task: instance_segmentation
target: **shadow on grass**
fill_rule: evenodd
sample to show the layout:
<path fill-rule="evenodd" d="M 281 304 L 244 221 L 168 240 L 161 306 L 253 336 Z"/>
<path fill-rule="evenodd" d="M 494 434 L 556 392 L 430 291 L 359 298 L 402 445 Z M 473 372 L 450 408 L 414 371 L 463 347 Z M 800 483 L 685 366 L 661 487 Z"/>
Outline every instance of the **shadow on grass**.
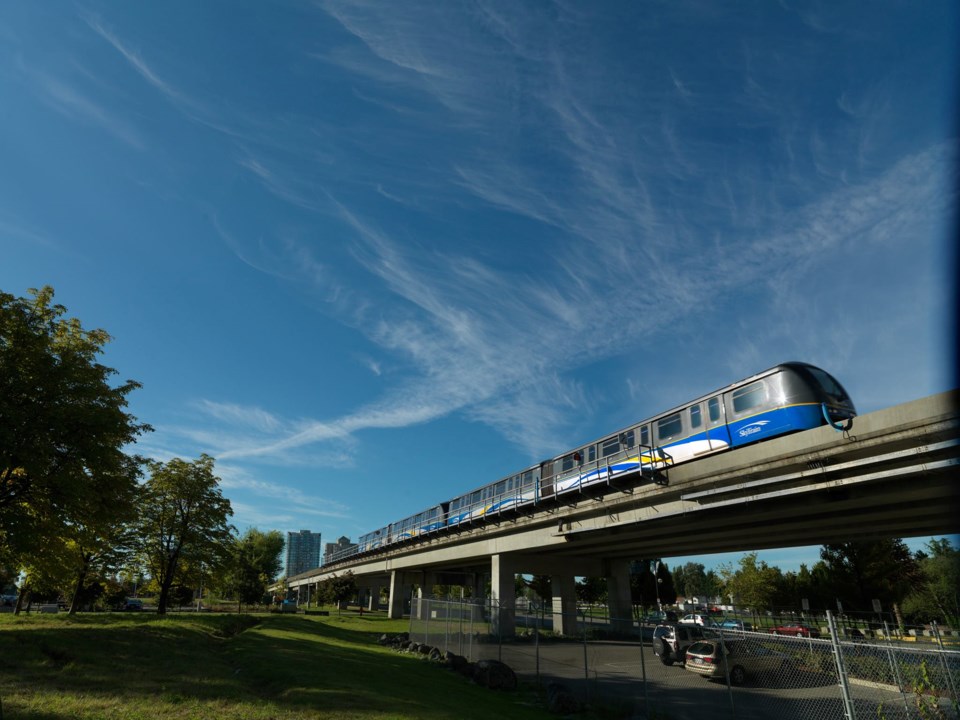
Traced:
<path fill-rule="evenodd" d="M 93 616 L 60 622 L 0 626 L 0 696 L 10 717 L 44 720 L 71 717 L 124 717 L 122 707 L 135 707 L 142 718 L 187 717 L 179 711 L 185 706 L 216 706 L 219 715 L 237 718 L 288 717 L 347 718 L 380 717 L 458 720 L 496 716 L 527 718 L 548 717 L 527 698 L 499 695 L 471 685 L 454 674 L 410 656 L 402 656 L 374 644 L 380 633 L 376 622 L 318 620 L 302 616 L 261 616 L 254 619 L 237 616 L 204 616 L 189 618 L 139 618 L 112 622 Z M 51 706 L 62 708 L 61 712 L 48 712 Z"/>

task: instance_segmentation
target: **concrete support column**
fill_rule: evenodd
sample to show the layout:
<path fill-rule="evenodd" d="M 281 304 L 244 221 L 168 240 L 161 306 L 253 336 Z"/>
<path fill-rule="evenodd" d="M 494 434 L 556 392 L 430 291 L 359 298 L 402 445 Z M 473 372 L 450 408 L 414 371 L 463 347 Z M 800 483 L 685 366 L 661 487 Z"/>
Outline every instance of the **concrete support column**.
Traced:
<path fill-rule="evenodd" d="M 380 585 L 376 585 L 368 589 L 369 594 L 367 598 L 367 605 L 366 609 L 369 611 L 373 611 L 379 609 Z"/>
<path fill-rule="evenodd" d="M 433 587 L 437 584 L 437 573 L 429 571 L 422 571 L 421 590 L 421 597 L 429 598 L 433 597 Z"/>
<path fill-rule="evenodd" d="M 631 633 L 633 629 L 632 604 L 630 582 L 630 560 L 615 559 L 605 563 L 606 571 L 608 599 L 608 605 L 611 628 L 614 632 Z"/>
<path fill-rule="evenodd" d="M 551 583 L 553 618 L 553 631 L 560 635 L 571 635 L 576 633 L 577 629 L 576 583 L 573 575 L 551 575 Z"/>
<path fill-rule="evenodd" d="M 475 573 L 472 577 L 473 582 L 472 587 L 472 597 L 476 600 L 485 603 L 487 598 L 487 578 L 488 576 L 482 573 Z"/>
<path fill-rule="evenodd" d="M 516 591 L 515 580 L 516 568 L 508 555 L 496 554 L 491 557 L 491 631 L 503 637 L 512 637 L 515 632 L 515 617 Z"/>
<path fill-rule="evenodd" d="M 410 587 L 406 581 L 406 573 L 396 570 L 391 572 L 390 591 L 388 605 L 388 617 L 391 619 L 399 619 L 403 617 L 404 607 L 405 601 L 409 595 Z"/>

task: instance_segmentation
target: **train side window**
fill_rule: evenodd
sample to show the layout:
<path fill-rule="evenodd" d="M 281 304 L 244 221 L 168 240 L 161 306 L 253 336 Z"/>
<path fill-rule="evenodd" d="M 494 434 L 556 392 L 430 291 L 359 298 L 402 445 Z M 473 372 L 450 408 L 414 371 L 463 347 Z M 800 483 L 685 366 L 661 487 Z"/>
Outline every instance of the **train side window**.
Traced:
<path fill-rule="evenodd" d="M 709 398 L 708 405 L 708 413 L 710 422 L 716 422 L 720 417 L 720 405 L 718 397 Z"/>
<path fill-rule="evenodd" d="M 640 444 L 646 446 L 650 446 L 649 437 L 649 426 L 643 425 L 640 429 Z"/>
<path fill-rule="evenodd" d="M 682 422 L 680 413 L 674 413 L 673 415 L 660 419 L 657 423 L 657 436 L 660 441 L 666 440 L 680 435 L 682 431 Z"/>
<path fill-rule="evenodd" d="M 605 458 L 618 452 L 619 452 L 620 446 L 619 435 L 602 441 L 601 448 L 602 457 Z"/>
<path fill-rule="evenodd" d="M 764 383 L 760 381 L 747 386 L 734 390 L 732 396 L 733 408 L 736 413 L 742 413 L 748 411 L 761 405 L 765 402 L 766 396 Z"/>
<path fill-rule="evenodd" d="M 596 445 L 592 445 L 586 448 L 586 461 L 591 463 L 596 461 Z"/>
<path fill-rule="evenodd" d="M 701 406 L 698 404 L 689 408 L 690 418 L 690 424 L 691 428 L 699 428 L 702 423 Z"/>
<path fill-rule="evenodd" d="M 635 437 L 636 437 L 634 428 L 620 435 L 620 441 L 624 448 L 634 447 L 635 443 Z"/>

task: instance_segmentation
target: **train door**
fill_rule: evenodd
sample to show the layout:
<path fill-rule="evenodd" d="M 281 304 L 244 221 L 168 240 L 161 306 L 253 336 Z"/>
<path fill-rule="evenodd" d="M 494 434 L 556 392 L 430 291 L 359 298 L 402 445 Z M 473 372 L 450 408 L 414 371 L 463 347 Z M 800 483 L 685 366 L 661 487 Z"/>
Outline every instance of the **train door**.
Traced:
<path fill-rule="evenodd" d="M 554 497 L 554 472 L 553 470 L 554 460 L 548 460 L 540 464 L 540 491 L 541 499 L 548 499 Z"/>
<path fill-rule="evenodd" d="M 706 413 L 705 418 L 710 451 L 728 448 L 730 444 L 729 430 L 727 426 L 722 397 L 718 395 L 706 400 Z"/>

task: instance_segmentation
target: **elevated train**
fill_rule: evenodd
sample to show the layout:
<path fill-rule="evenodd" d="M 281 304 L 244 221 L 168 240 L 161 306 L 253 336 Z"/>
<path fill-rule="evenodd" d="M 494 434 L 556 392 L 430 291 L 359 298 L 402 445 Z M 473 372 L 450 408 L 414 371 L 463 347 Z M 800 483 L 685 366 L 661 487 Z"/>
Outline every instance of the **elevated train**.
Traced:
<path fill-rule="evenodd" d="M 640 471 L 654 472 L 710 454 L 727 451 L 789 433 L 829 425 L 839 430 L 849 429 L 857 412 L 848 394 L 834 377 L 816 366 L 799 362 L 786 362 L 742 380 L 535 465 L 362 536 L 348 556 L 364 553 L 393 544 L 556 500 L 560 496 L 635 476 Z"/>

